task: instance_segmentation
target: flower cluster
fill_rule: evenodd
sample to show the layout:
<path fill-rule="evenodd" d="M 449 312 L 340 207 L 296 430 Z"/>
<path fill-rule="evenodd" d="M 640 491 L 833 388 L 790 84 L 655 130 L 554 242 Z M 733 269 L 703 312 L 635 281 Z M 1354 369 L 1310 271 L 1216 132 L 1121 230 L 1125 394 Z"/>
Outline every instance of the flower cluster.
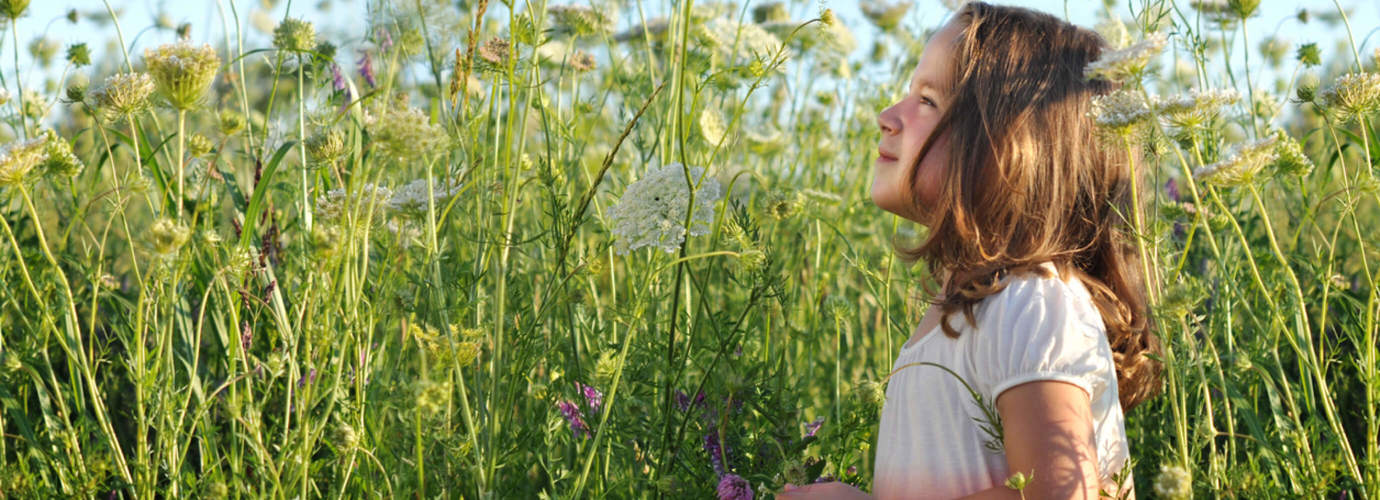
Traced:
<path fill-rule="evenodd" d="M 372 145 L 385 157 L 401 161 L 426 157 L 441 151 L 449 139 L 441 125 L 433 124 L 428 116 L 420 110 L 409 106 L 394 105 L 388 107 L 378 114 L 366 119 L 365 126 L 369 134 Z"/>
<path fill-rule="evenodd" d="M 286 18 L 274 29 L 273 36 L 274 46 L 281 50 L 296 52 L 306 52 L 312 50 L 315 45 L 316 35 L 313 25 L 309 22 L 295 18 Z"/>
<path fill-rule="evenodd" d="M 887 2 L 875 0 L 866 0 L 859 5 L 866 18 L 884 32 L 894 30 L 908 11 L 912 2 Z"/>
<path fill-rule="evenodd" d="M 716 490 L 719 500 L 752 500 L 754 497 L 754 493 L 750 483 L 741 477 L 735 474 L 725 474 L 721 478 Z"/>
<path fill-rule="evenodd" d="M 1090 114 L 1094 119 L 1094 124 L 1117 135 L 1124 135 L 1128 134 L 1138 125 L 1149 119 L 1152 115 L 1153 110 L 1150 102 L 1145 99 L 1142 93 L 1132 90 L 1120 89 L 1105 95 L 1092 97 Z"/>
<path fill-rule="evenodd" d="M 1380 74 L 1367 72 L 1360 73 L 1349 73 L 1338 78 L 1333 84 L 1319 95 L 1322 104 L 1328 109 L 1333 110 L 1344 119 L 1359 118 L 1380 109 Z"/>
<path fill-rule="evenodd" d="M 212 82 L 221 63 L 220 58 L 209 44 L 199 46 L 183 41 L 146 50 L 144 56 L 148 69 L 157 85 L 159 91 L 173 108 L 180 111 L 185 111 L 194 107 Z"/>
<path fill-rule="evenodd" d="M 1193 173 L 1195 179 L 1212 184 L 1225 187 L 1241 185 L 1251 181 L 1260 170 L 1274 162 L 1280 156 L 1276 147 L 1277 137 L 1271 136 L 1260 140 L 1248 143 L 1237 148 L 1218 162 L 1195 169 Z"/>
<path fill-rule="evenodd" d="M 167 218 L 160 218 L 151 227 L 149 233 L 154 251 L 157 255 L 164 257 L 174 256 L 178 251 L 190 238 L 190 231 L 187 227 Z"/>
<path fill-rule="evenodd" d="M 1202 91 L 1197 91 L 1155 100 L 1155 106 L 1170 124 L 1183 128 L 1189 128 L 1202 125 L 1212 118 L 1220 113 L 1223 107 L 1233 104 L 1240 100 L 1240 94 L 1232 89 L 1211 89 Z"/>
<path fill-rule="evenodd" d="M 6 146 L 0 153 L 0 186 L 11 186 L 19 184 L 31 170 L 48 160 L 47 135 L 31 139 L 18 141 Z"/>
<path fill-rule="evenodd" d="M 348 192 L 345 188 L 337 188 L 317 197 L 314 214 L 324 220 L 335 220 L 344 216 L 348 211 L 358 209 L 367 212 L 375 209 L 374 207 L 386 206 L 393 194 L 389 188 L 366 183 L 357 193 Z M 377 214 L 382 211 L 372 212 Z"/>
<path fill-rule="evenodd" d="M 668 253 L 676 251 L 684 241 L 686 234 L 697 236 L 709 233 L 709 226 L 714 218 L 714 205 L 722 196 L 720 185 L 715 179 L 708 178 L 698 181 L 704 176 L 702 167 L 688 167 L 691 182 L 699 182 L 700 186 L 694 193 L 693 208 L 691 204 L 691 188 L 687 185 L 685 168 L 679 163 L 673 163 L 659 169 L 648 172 L 646 176 L 630 185 L 616 205 L 608 211 L 612 228 L 611 232 L 616 238 L 616 251 L 621 255 L 645 246 L 654 246 Z M 688 212 L 691 216 L 689 229 L 684 224 Z"/>
<path fill-rule="evenodd" d="M 1192 481 L 1191 476 L 1187 470 L 1180 466 L 1163 464 L 1158 475 L 1153 484 L 1153 490 L 1161 497 L 1175 500 L 1191 498 L 1192 494 Z"/>
<path fill-rule="evenodd" d="M 1104 52 L 1097 60 L 1090 63 L 1085 69 L 1084 74 L 1086 78 L 1100 78 L 1112 81 L 1122 81 L 1139 75 L 1144 69 L 1151 59 L 1160 53 L 1169 41 L 1167 35 L 1163 33 L 1156 33 L 1148 36 L 1143 40 L 1123 49 Z"/>
<path fill-rule="evenodd" d="M 577 405 L 573 402 L 565 400 L 557 401 L 557 407 L 567 422 L 575 437 L 578 438 L 589 435 L 589 429 L 582 417 L 581 412 Z"/>
<path fill-rule="evenodd" d="M 427 180 L 423 178 L 414 180 L 392 191 L 391 195 L 385 203 L 388 209 L 405 214 L 414 215 L 426 212 L 430 192 L 430 199 L 434 199 L 438 207 L 448 199 L 460 191 L 460 186 L 445 186 L 440 182 L 433 180 L 434 189 L 428 191 Z"/>
<path fill-rule="evenodd" d="M 615 23 L 611 16 L 592 8 L 578 5 L 547 6 L 547 11 L 551 16 L 558 33 L 570 34 L 574 36 L 582 36 L 593 35 L 611 32 Z"/>
<path fill-rule="evenodd" d="M 779 38 L 758 25 L 749 23 L 740 23 L 722 18 L 716 18 L 696 29 L 694 33 L 698 41 L 704 46 L 725 57 L 752 59 L 766 59 L 776 55 L 782 45 Z"/>

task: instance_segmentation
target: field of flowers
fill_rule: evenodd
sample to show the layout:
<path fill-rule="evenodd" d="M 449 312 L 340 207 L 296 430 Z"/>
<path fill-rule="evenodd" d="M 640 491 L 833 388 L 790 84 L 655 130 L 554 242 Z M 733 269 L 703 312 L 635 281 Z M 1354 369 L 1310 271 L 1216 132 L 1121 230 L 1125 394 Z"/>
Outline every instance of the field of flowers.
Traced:
<path fill-rule="evenodd" d="M 0 497 L 611 497 L 768 498 L 784 484 L 835 479 L 868 488 L 883 388 L 896 353 L 923 312 L 925 268 L 899 262 L 890 245 L 922 237 L 924 229 L 880 211 L 869 200 L 879 111 L 896 99 L 941 11 L 920 13 L 907 2 L 862 2 L 863 19 L 848 23 L 815 2 L 402 0 L 349 5 L 367 26 L 348 39 L 328 40 L 297 12 L 269 22 L 256 46 L 245 7 L 218 1 L 223 39 L 200 39 L 212 26 L 139 25 L 105 3 L 70 11 L 70 23 L 97 17 L 108 30 L 87 40 L 20 39 L 14 26 L 49 22 L 27 15 L 29 0 L 0 0 L 4 29 L 0 88 Z M 1088 70 L 1124 83 L 1096 107 L 1109 139 L 1140 152 L 1137 224 L 1164 354 L 1164 393 L 1126 416 L 1138 493 L 1141 498 L 1375 498 L 1380 495 L 1377 334 L 1380 212 L 1377 58 L 1364 42 L 1380 20 L 1351 18 L 1340 3 L 1299 10 L 1294 18 L 1261 20 L 1257 0 L 1107 0 L 1096 29 L 1119 51 Z M 1320 23 L 1338 40 L 1290 40 L 1290 32 Z M 55 77 L 40 86 L 20 64 L 20 50 Z M 99 36 L 115 40 L 102 60 L 91 60 Z"/>

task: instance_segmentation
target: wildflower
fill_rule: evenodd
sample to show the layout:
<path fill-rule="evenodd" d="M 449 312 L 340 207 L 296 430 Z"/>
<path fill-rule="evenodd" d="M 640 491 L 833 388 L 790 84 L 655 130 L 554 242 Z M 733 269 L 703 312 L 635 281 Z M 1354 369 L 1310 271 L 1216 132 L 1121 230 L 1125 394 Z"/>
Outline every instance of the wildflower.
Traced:
<path fill-rule="evenodd" d="M 1313 170 L 1315 166 L 1311 159 L 1305 155 L 1300 144 L 1291 136 L 1280 129 L 1276 129 L 1274 135 L 1276 139 L 1276 151 L 1278 158 L 1274 165 L 1276 175 L 1307 175 Z"/>
<path fill-rule="evenodd" d="M 597 382 L 603 384 L 610 384 L 617 370 L 617 360 L 613 351 L 602 351 L 595 362 L 594 377 Z"/>
<path fill-rule="evenodd" d="M 1312 42 L 1300 45 L 1296 51 L 1296 60 L 1307 66 L 1318 66 L 1321 62 L 1321 53 L 1316 43 Z"/>
<path fill-rule="evenodd" d="M 226 136 L 232 136 L 245 128 L 246 122 L 244 115 L 236 111 L 230 110 L 225 110 L 220 113 L 219 120 L 219 131 Z"/>
<path fill-rule="evenodd" d="M 81 67 L 90 65 L 90 52 L 86 43 L 78 43 L 69 46 L 66 53 L 66 60 L 75 67 Z"/>
<path fill-rule="evenodd" d="M 212 82 L 221 62 L 214 49 L 208 43 L 198 47 L 184 41 L 146 50 L 145 55 L 146 64 L 160 92 L 176 110 L 185 111 L 195 106 Z"/>
<path fill-rule="evenodd" d="M 833 26 L 839 23 L 837 18 L 831 9 L 826 8 L 821 12 L 820 17 L 820 21 L 824 24 L 828 26 Z"/>
<path fill-rule="evenodd" d="M 492 38 L 487 41 L 478 48 L 476 54 L 482 64 L 481 69 L 493 72 L 501 71 L 507 68 L 510 50 L 510 44 L 508 40 L 503 38 Z"/>
<path fill-rule="evenodd" d="M 1192 491 L 1192 483 L 1191 476 L 1187 470 L 1181 466 L 1176 465 L 1162 464 L 1159 474 L 1152 487 L 1158 496 L 1170 499 L 1186 499 L 1191 497 Z"/>
<path fill-rule="evenodd" d="M 375 76 L 373 71 L 371 54 L 367 50 L 357 62 L 359 75 L 364 78 L 367 84 L 371 87 L 375 87 L 376 85 Z"/>
<path fill-rule="evenodd" d="M 7 89 L 0 87 L 0 107 L 7 103 L 11 100 L 13 96 L 11 92 Z"/>
<path fill-rule="evenodd" d="M 1018 471 L 1007 479 L 1004 484 L 1007 488 L 1019 491 L 1023 491 L 1028 484 L 1033 475 L 1028 475 Z"/>
<path fill-rule="evenodd" d="M 1330 87 L 1319 94 L 1323 106 L 1338 113 L 1342 119 L 1347 120 L 1360 117 L 1375 112 L 1380 106 L 1380 74 L 1367 72 L 1360 73 L 1349 73 L 1338 78 Z"/>
<path fill-rule="evenodd" d="M 428 196 L 427 179 L 415 179 L 396 189 L 385 203 L 387 208 L 394 211 L 413 215 L 424 213 L 427 209 L 429 199 L 434 201 L 438 207 L 448 199 L 459 192 L 460 186 L 447 187 L 441 182 L 433 180 L 435 188 Z"/>
<path fill-rule="evenodd" d="M 754 493 L 750 484 L 743 478 L 735 474 L 724 474 L 717 487 L 717 491 L 719 500 L 752 500 L 754 497 Z"/>
<path fill-rule="evenodd" d="M 714 203 L 721 197 L 720 184 L 712 178 L 701 180 L 703 169 L 699 167 L 688 167 L 691 181 L 700 182 L 700 187 L 694 194 L 694 206 L 691 208 L 691 189 L 686 184 L 685 169 L 678 163 L 673 163 L 660 169 L 649 172 L 646 176 L 629 186 L 617 204 L 609 210 L 609 218 L 613 226 L 612 234 L 618 237 L 616 248 L 620 256 L 644 246 L 655 246 L 668 253 L 673 252 L 684 242 L 687 232 L 693 236 L 708 234 L 714 215 Z M 687 214 L 693 208 L 689 229 L 683 226 Z"/>
<path fill-rule="evenodd" d="M 448 406 L 451 389 L 449 381 L 441 382 L 434 382 L 425 378 L 417 381 L 414 387 L 417 409 L 425 416 L 429 417 L 435 415 Z"/>
<path fill-rule="evenodd" d="M 24 115 L 32 119 L 37 120 L 41 119 L 47 115 L 50 108 L 48 102 L 45 97 L 34 90 L 25 90 L 21 97 L 21 109 Z"/>
<path fill-rule="evenodd" d="M 62 177 L 70 178 L 81 172 L 84 168 L 84 164 L 73 152 L 71 143 L 55 134 L 52 130 L 45 130 L 43 137 L 46 147 L 46 160 L 42 163 L 42 167 L 45 172 Z"/>
<path fill-rule="evenodd" d="M 1240 94 L 1232 89 L 1211 89 L 1203 91 L 1197 91 L 1156 100 L 1155 105 L 1161 114 L 1173 125 L 1183 128 L 1190 128 L 1202 125 L 1212 118 L 1220 114 L 1222 108 L 1237 102 L 1240 98 Z"/>
<path fill-rule="evenodd" d="M 585 72 L 593 70 L 598 66 L 592 55 L 583 51 L 577 50 L 570 56 L 570 66 L 577 72 Z"/>
<path fill-rule="evenodd" d="M 187 145 L 187 151 L 190 157 L 200 157 L 208 154 L 213 150 L 214 146 L 210 139 L 201 134 L 193 134 L 188 138 Z"/>
<path fill-rule="evenodd" d="M 0 0 L 0 16 L 9 19 L 13 21 L 22 16 L 30 3 L 29 0 Z"/>
<path fill-rule="evenodd" d="M 332 86 L 333 91 L 340 92 L 347 90 L 347 86 L 344 78 L 338 64 L 333 63 L 331 64 Z"/>
<path fill-rule="evenodd" d="M 180 248 L 189 240 L 190 230 L 186 227 L 168 218 L 159 218 L 151 227 L 149 233 L 155 253 L 161 256 L 168 257 L 175 255 Z"/>
<path fill-rule="evenodd" d="M 722 18 L 716 18 L 697 28 L 695 34 L 697 40 L 720 56 L 735 59 L 740 57 L 749 59 L 771 57 L 780 50 L 782 44 L 779 38 L 759 25 L 748 23 L 742 23 Z"/>
<path fill-rule="evenodd" d="M 864 16 L 871 22 L 884 32 L 893 30 L 897 27 L 911 6 L 911 2 L 886 2 L 874 0 L 861 2 L 860 7 Z"/>
<path fill-rule="evenodd" d="M 804 437 L 811 437 L 815 435 L 822 425 L 826 419 L 822 416 L 820 416 L 811 422 L 805 424 L 806 432 Z"/>
<path fill-rule="evenodd" d="M 1148 36 L 1143 40 L 1126 48 L 1102 53 L 1100 57 L 1085 68 L 1084 72 L 1085 78 L 1100 78 L 1113 81 L 1122 81 L 1139 75 L 1144 69 L 1151 59 L 1160 53 L 1167 43 L 1168 39 L 1164 33 L 1156 33 Z"/>
<path fill-rule="evenodd" d="M 1099 127 L 1118 135 L 1127 135 L 1138 125 L 1147 120 L 1151 115 L 1151 106 L 1140 92 L 1122 89 L 1100 96 L 1092 97 L 1090 116 L 1094 117 L 1094 123 Z"/>
<path fill-rule="evenodd" d="M 691 403 L 688 395 L 679 389 L 677 389 L 675 393 L 675 399 L 678 410 L 682 412 L 688 411 Z"/>
<path fill-rule="evenodd" d="M 366 184 L 356 193 L 351 193 L 342 188 L 333 189 L 316 199 L 314 213 L 324 220 L 330 220 L 337 219 L 345 215 L 347 211 L 361 210 L 367 213 L 379 214 L 377 207 L 385 203 L 392 195 L 392 191 L 385 187 Z"/>
<path fill-rule="evenodd" d="M 755 23 L 776 22 L 789 21 L 789 13 L 786 5 L 782 2 L 777 1 L 758 5 L 753 8 L 753 19 Z"/>
<path fill-rule="evenodd" d="M 794 193 L 778 189 L 772 191 L 767 195 L 765 203 L 764 211 L 768 216 L 777 220 L 784 220 L 795 214 L 800 206 L 798 196 Z"/>
<path fill-rule="evenodd" d="M 480 343 L 473 341 L 461 341 L 456 344 L 454 358 L 456 366 L 461 367 L 466 367 L 472 365 L 478 358 L 480 351 Z"/>
<path fill-rule="evenodd" d="M 334 164 L 345 156 L 348 152 L 347 138 L 344 131 L 338 128 L 332 128 L 316 132 L 304 142 L 308 153 L 320 163 L 325 164 Z"/>
<path fill-rule="evenodd" d="M 868 380 L 860 383 L 855 386 L 853 390 L 853 395 L 864 407 L 871 408 L 880 408 L 883 404 L 886 398 L 883 385 L 877 382 Z"/>
<path fill-rule="evenodd" d="M 588 7 L 576 5 L 547 6 L 547 11 L 552 17 L 555 30 L 559 33 L 572 35 L 577 37 L 611 32 L 615 23 L 610 18 L 600 11 Z"/>
<path fill-rule="evenodd" d="M 390 33 L 384 26 L 379 26 L 375 31 L 375 37 L 378 42 L 380 51 L 387 52 L 392 48 L 394 44 Z"/>
<path fill-rule="evenodd" d="M 762 132 L 755 130 L 745 130 L 744 137 L 748 146 L 755 153 L 766 156 L 778 153 L 784 149 L 787 144 L 785 136 L 779 129 L 774 128 L 770 128 Z"/>
<path fill-rule="evenodd" d="M 47 161 L 47 144 L 46 135 L 26 140 L 14 142 L 4 148 L 0 153 L 0 186 L 13 186 L 23 181 L 25 177 L 31 170 Z"/>
<path fill-rule="evenodd" d="M 1246 144 L 1238 148 L 1221 160 L 1215 163 L 1195 169 L 1193 173 L 1194 177 L 1201 181 L 1220 186 L 1234 186 L 1243 184 L 1252 180 L 1256 173 L 1276 160 L 1279 154 L 1275 146 L 1277 138 L 1273 136 Z"/>
<path fill-rule="evenodd" d="M 724 457 L 725 453 L 724 448 L 719 440 L 717 428 L 711 426 L 709 431 L 703 438 L 703 447 L 708 454 L 713 468 L 717 475 L 723 476 L 727 470 L 724 464 Z"/>
<path fill-rule="evenodd" d="M 409 106 L 392 106 L 377 115 L 367 119 L 365 125 L 370 137 L 371 144 L 387 157 L 402 161 L 431 155 L 441 151 L 448 138 L 443 127 L 432 123 L 427 115 L 420 110 Z"/>
<path fill-rule="evenodd" d="M 286 18 L 273 30 L 273 44 L 277 49 L 293 52 L 306 52 L 311 50 L 315 44 L 316 35 L 313 25 L 309 22 L 296 18 Z"/>
<path fill-rule="evenodd" d="M 582 394 L 591 413 L 599 413 L 602 403 L 603 394 L 593 387 L 576 382 L 576 388 Z"/>
<path fill-rule="evenodd" d="M 707 107 L 701 111 L 698 121 L 699 129 L 702 135 L 707 142 L 712 145 L 717 146 L 726 138 L 727 134 L 726 126 L 722 115 L 717 108 Z"/>
<path fill-rule="evenodd" d="M 575 437 L 578 438 L 589 434 L 589 430 L 582 417 L 579 409 L 575 403 L 565 400 L 557 401 L 557 407 L 567 421 Z"/>

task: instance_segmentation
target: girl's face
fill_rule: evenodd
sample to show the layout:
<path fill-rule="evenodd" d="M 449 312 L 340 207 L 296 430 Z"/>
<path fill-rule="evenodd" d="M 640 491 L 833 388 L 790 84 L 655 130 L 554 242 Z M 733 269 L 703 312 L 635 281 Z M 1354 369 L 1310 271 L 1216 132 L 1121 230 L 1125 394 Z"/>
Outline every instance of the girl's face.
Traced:
<path fill-rule="evenodd" d="M 950 21 L 928 41 L 911 78 L 908 92 L 902 99 L 879 114 L 877 119 L 882 132 L 879 145 L 875 176 L 871 191 L 872 199 L 878 207 L 924 225 L 928 215 L 928 208 L 938 199 L 949 155 L 947 134 L 941 134 L 923 159 L 919 158 L 920 150 L 931 134 L 948 103 L 946 86 L 951 79 L 952 67 L 952 45 L 961 28 L 956 22 Z M 906 182 L 907 173 L 919 160 L 915 187 Z"/>

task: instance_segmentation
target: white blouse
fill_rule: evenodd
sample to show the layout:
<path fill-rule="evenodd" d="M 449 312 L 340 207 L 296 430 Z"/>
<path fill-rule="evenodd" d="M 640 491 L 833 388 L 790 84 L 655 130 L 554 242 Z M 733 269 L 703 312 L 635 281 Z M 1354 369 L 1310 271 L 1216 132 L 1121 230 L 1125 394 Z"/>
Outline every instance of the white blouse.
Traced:
<path fill-rule="evenodd" d="M 1007 278 L 1009 285 L 974 306 L 977 329 L 969 325 L 960 311 L 950 315 L 949 322 L 960 334 L 957 339 L 947 337 L 938 326 L 900 351 L 885 395 L 876 450 L 873 496 L 878 499 L 955 498 L 1004 484 L 1009 474 L 1004 453 L 990 449 L 984 443 L 1001 444 L 983 430 L 985 415 L 957 375 L 977 392 L 996 415 L 995 398 L 1008 388 L 1034 380 L 1056 380 L 1075 384 L 1090 395 L 1099 471 L 1104 482 L 1117 473 L 1129 457 L 1112 355 L 1101 317 L 1083 284 L 1076 277 L 1064 283 L 1055 271 L 1049 279 L 1031 273 Z M 932 365 L 906 365 L 920 362 L 935 363 L 953 371 L 954 375 Z"/>

